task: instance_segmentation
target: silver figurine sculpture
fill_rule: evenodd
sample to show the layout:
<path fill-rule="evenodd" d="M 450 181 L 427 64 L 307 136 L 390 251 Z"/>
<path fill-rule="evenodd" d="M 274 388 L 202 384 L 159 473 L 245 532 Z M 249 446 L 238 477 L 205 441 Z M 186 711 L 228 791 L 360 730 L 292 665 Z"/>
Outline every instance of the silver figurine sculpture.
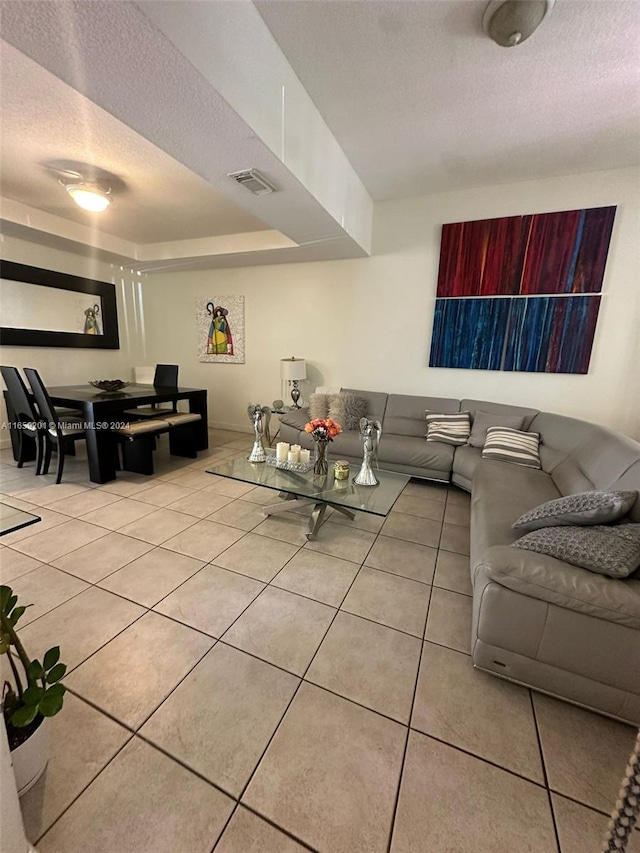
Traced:
<path fill-rule="evenodd" d="M 268 423 L 270 416 L 270 407 L 263 407 L 258 404 L 250 404 L 247 409 L 248 415 L 253 424 L 254 432 L 254 442 L 252 450 L 248 458 L 248 462 L 266 462 L 266 454 L 263 443 L 263 436 L 265 431 L 268 427 Z"/>
<path fill-rule="evenodd" d="M 372 469 L 372 464 L 374 460 L 377 468 L 377 453 L 379 441 L 382 433 L 382 426 L 380 422 L 365 418 L 361 418 L 359 422 L 360 436 L 363 441 L 363 447 L 364 453 L 362 465 L 358 475 L 354 478 L 354 483 L 358 485 L 373 486 L 377 485 L 378 481 Z"/>

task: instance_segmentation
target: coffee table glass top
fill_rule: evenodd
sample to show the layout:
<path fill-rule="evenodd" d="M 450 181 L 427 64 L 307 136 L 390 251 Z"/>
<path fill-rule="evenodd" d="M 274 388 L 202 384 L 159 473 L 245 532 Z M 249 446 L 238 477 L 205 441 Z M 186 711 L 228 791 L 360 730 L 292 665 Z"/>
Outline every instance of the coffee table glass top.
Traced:
<path fill-rule="evenodd" d="M 41 517 L 24 511 L 4 503 L 0 503 L 0 537 L 37 522 L 41 521 Z"/>
<path fill-rule="evenodd" d="M 375 474 L 380 483 L 376 486 L 358 486 L 353 484 L 353 478 L 357 475 L 359 467 L 352 466 L 349 480 L 335 480 L 331 463 L 327 475 L 314 475 L 313 470 L 306 473 L 298 473 L 276 468 L 265 463 L 251 463 L 243 458 L 221 462 L 208 469 L 208 473 L 253 484 L 299 497 L 303 497 L 376 515 L 386 516 L 411 477 L 403 474 L 375 469 Z"/>

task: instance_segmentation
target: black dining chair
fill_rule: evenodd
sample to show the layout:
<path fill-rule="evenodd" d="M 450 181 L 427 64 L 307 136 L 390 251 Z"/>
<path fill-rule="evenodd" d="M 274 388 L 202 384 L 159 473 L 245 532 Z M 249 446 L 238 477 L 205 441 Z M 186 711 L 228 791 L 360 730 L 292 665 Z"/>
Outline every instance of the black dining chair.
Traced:
<path fill-rule="evenodd" d="M 36 475 L 40 474 L 43 460 L 44 433 L 40 423 L 41 419 L 29 394 L 25 384 L 17 368 L 12 366 L 1 366 L 0 370 L 6 386 L 7 396 L 7 407 L 11 428 L 12 441 L 17 452 L 17 467 L 21 469 L 31 455 L 29 443 L 34 441 L 36 452 Z"/>
<path fill-rule="evenodd" d="M 173 365 L 157 364 L 155 370 L 153 382 L 154 387 L 158 389 L 173 389 L 178 387 L 178 379 L 179 365 Z M 126 414 L 136 418 L 157 418 L 177 412 L 177 402 L 172 402 L 170 408 L 165 408 L 160 404 L 154 404 L 124 411 Z"/>
<path fill-rule="evenodd" d="M 65 453 L 70 444 L 72 447 L 74 442 L 86 438 L 81 419 L 70 416 L 60 418 L 39 375 L 38 371 L 32 368 L 25 368 L 25 372 L 42 419 L 46 422 L 45 427 L 42 431 L 44 439 L 44 461 L 42 469 L 43 474 L 48 474 L 53 448 L 57 453 L 57 472 L 56 483 L 60 484 L 64 467 Z"/>

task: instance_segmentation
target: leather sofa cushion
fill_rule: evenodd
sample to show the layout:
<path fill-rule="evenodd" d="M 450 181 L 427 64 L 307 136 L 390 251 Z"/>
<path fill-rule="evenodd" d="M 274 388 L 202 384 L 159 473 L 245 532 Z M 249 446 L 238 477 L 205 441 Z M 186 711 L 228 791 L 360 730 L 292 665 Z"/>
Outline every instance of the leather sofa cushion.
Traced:
<path fill-rule="evenodd" d="M 629 467 L 615 482 L 611 484 L 612 488 L 623 490 L 640 490 L 640 460 Z M 640 522 L 640 495 L 631 510 L 625 521 Z"/>
<path fill-rule="evenodd" d="M 384 424 L 384 419 L 388 396 L 385 392 L 375 392 L 363 390 L 347 389 L 342 388 L 342 392 L 347 392 L 357 397 L 363 398 L 367 401 L 367 405 L 365 414 L 368 419 L 377 420 Z"/>
<path fill-rule="evenodd" d="M 599 425 L 551 413 L 540 413 L 533 422 L 530 428 L 540 434 L 542 446 L 555 452 L 551 454 L 547 452 L 543 459 L 543 468 L 551 472 L 559 491 L 564 495 L 573 494 L 595 488 L 600 489 L 625 488 L 617 483 L 628 469 L 640 460 L 640 451 L 638 443 L 629 438 Z"/>
<path fill-rule="evenodd" d="M 425 417 L 427 410 L 447 414 L 453 414 L 459 412 L 459 401 L 452 399 L 390 394 L 388 398 L 383 427 L 383 434 L 410 436 L 424 439 L 427 429 Z"/>
<path fill-rule="evenodd" d="M 497 545 L 510 545 L 523 534 L 512 528 L 512 523 L 529 509 L 560 496 L 558 491 L 550 476 L 542 471 L 499 461 L 482 460 L 475 469 L 473 480 L 471 538 L 471 549 L 472 567 L 483 561 L 488 550 Z M 517 552 L 514 548 L 507 553 Z"/>
<path fill-rule="evenodd" d="M 523 418 L 522 430 L 530 430 L 531 423 L 538 414 L 538 410 L 531 408 L 515 406 L 487 401 L 483 401 L 466 399 L 461 401 L 460 406 L 461 411 L 470 411 L 473 420 L 476 411 L 480 411 L 492 414 L 501 414 L 519 416 Z"/>
<path fill-rule="evenodd" d="M 386 435 L 383 432 L 378 451 L 380 465 L 384 468 L 384 463 L 390 463 L 412 467 L 430 469 L 443 472 L 447 480 L 452 464 L 454 447 L 440 442 L 428 442 L 423 438 L 404 436 Z M 358 454 L 362 456 L 362 445 Z"/>
<path fill-rule="evenodd" d="M 308 409 L 306 408 L 302 408 L 298 410 L 291 410 L 284 413 L 279 416 L 280 422 L 299 430 L 303 430 L 305 425 L 310 420 Z"/>
<path fill-rule="evenodd" d="M 640 581 L 632 578 L 621 580 L 594 573 L 549 556 L 512 548 L 504 544 L 487 549 L 481 565 L 489 578 L 503 586 L 530 597 L 605 620 L 640 629 Z"/>
<path fill-rule="evenodd" d="M 560 452 L 564 459 L 589 437 L 597 427 L 593 423 L 553 413 L 541 412 L 536 415 L 529 428 L 539 433 L 541 437 L 541 443 Z"/>
<path fill-rule="evenodd" d="M 359 458 L 363 457 L 363 442 L 358 431 L 344 431 L 331 441 L 328 448 L 330 463 L 343 456 Z M 311 439 L 310 447 L 314 446 L 313 438 Z"/>
<path fill-rule="evenodd" d="M 464 445 L 455 448 L 453 467 L 454 472 L 461 475 L 468 481 L 472 480 L 474 471 L 477 465 L 482 460 L 482 449 Z"/>
<path fill-rule="evenodd" d="M 516 430 L 522 430 L 525 418 L 521 415 L 516 415 L 508 413 L 488 413 L 477 409 L 473 418 L 473 424 L 470 436 L 468 442 L 472 447 L 482 448 L 486 440 L 488 428 L 496 426 L 509 427 Z"/>

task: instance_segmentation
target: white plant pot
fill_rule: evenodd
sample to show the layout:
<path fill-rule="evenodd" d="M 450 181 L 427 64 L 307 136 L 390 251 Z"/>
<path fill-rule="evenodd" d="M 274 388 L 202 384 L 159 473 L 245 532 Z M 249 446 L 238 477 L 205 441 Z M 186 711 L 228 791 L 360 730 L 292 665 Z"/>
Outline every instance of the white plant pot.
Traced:
<path fill-rule="evenodd" d="M 18 795 L 21 796 L 31 789 L 38 781 L 46 768 L 48 759 L 47 742 L 47 735 L 48 729 L 47 720 L 43 719 L 41 723 L 28 739 L 10 752 Z"/>

